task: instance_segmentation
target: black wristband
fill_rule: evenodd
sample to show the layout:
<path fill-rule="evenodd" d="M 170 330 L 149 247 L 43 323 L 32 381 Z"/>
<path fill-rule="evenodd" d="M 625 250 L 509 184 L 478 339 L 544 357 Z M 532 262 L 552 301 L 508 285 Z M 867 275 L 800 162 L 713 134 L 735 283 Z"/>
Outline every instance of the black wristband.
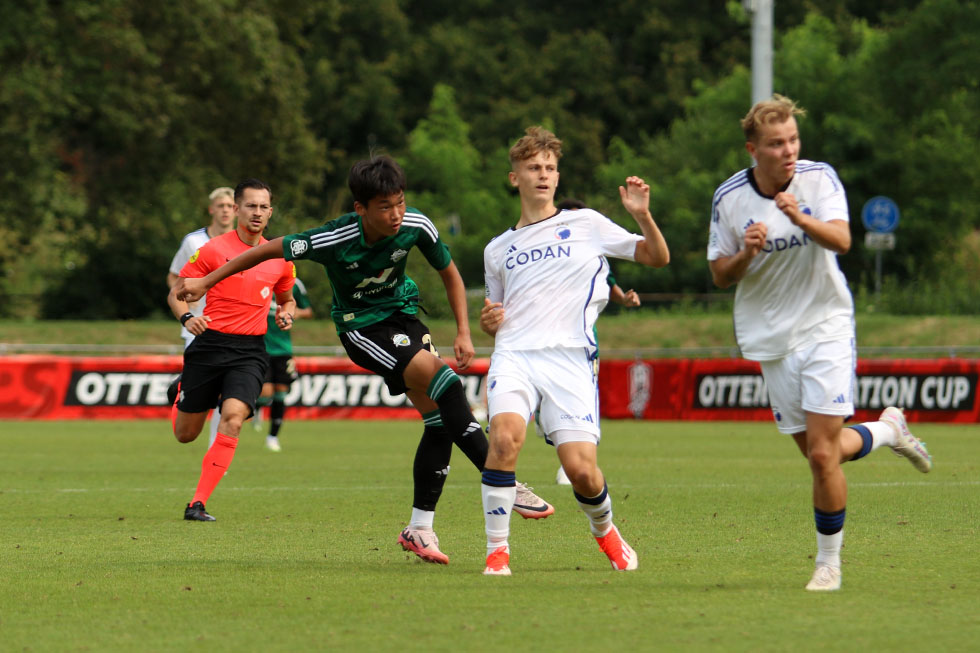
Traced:
<path fill-rule="evenodd" d="M 190 312 L 185 312 L 179 319 L 180 322 L 182 326 L 185 326 L 187 321 L 195 316 Z"/>

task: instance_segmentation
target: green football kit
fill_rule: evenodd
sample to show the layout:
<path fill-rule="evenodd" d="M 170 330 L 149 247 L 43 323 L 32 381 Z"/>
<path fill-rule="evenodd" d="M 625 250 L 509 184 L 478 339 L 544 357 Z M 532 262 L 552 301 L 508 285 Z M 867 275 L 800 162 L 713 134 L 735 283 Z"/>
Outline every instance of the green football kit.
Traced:
<path fill-rule="evenodd" d="M 285 260 L 312 260 L 324 266 L 333 292 L 331 315 L 340 334 L 374 324 L 397 312 L 413 315 L 418 312 L 419 293 L 417 285 L 405 272 L 408 253 L 414 245 L 419 249 L 433 268 L 443 271 L 452 261 L 448 248 L 441 240 L 433 223 L 419 211 L 409 206 L 397 233 L 368 246 L 365 241 L 359 215 L 354 212 L 348 213 L 319 227 L 283 237 L 283 251 Z"/>

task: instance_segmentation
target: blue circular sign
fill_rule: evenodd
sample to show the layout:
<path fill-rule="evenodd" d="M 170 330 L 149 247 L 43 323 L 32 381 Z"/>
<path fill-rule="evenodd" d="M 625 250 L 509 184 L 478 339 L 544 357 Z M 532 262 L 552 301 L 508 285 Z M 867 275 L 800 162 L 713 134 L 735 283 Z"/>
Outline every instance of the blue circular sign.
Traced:
<path fill-rule="evenodd" d="M 868 231 L 880 233 L 891 233 L 897 228 L 900 215 L 899 207 L 891 198 L 884 196 L 877 196 L 870 199 L 864 204 L 861 215 L 863 224 Z"/>

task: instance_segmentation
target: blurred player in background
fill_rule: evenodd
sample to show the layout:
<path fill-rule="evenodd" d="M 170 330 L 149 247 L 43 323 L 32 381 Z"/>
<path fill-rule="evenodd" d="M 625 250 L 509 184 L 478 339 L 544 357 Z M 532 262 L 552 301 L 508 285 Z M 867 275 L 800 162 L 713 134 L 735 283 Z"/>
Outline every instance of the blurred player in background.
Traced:
<path fill-rule="evenodd" d="M 714 193 L 707 258 L 715 285 L 725 288 L 737 283 L 734 310 L 736 340 L 745 358 L 760 362 L 778 431 L 790 435 L 811 466 L 817 543 L 815 570 L 806 590 L 834 591 L 841 585 L 840 554 L 846 510 L 847 485 L 840 463 L 859 459 L 883 444 L 909 459 L 920 472 L 929 472 L 933 463 L 925 447 L 909 431 L 901 409 L 888 407 L 877 421 L 843 428 L 844 420 L 853 415 L 856 359 L 853 301 L 836 257 L 849 251 L 851 240 L 845 191 L 834 169 L 829 164 L 798 159 L 801 145 L 795 116 L 804 114 L 790 99 L 778 95 L 754 105 L 741 122 L 747 149 L 756 164 L 731 176 Z"/>
<path fill-rule="evenodd" d="M 549 130 L 531 126 L 510 150 L 510 182 L 520 194 L 521 212 L 517 225 L 488 243 L 484 253 L 487 297 L 480 318 L 481 329 L 496 339 L 487 379 L 490 426 L 490 446 L 481 486 L 488 552 L 484 575 L 510 575 L 509 523 L 515 500 L 515 467 L 524 442 L 528 419 L 540 405 L 540 422 L 570 479 L 576 500 L 588 519 L 593 536 L 616 570 L 636 570 L 638 558 L 612 522 L 612 504 L 603 474 L 596 464 L 599 438 L 598 391 L 594 365 L 596 351 L 593 324 L 608 300 L 608 256 L 630 260 L 653 267 L 665 266 L 669 260 L 668 247 L 649 211 L 649 186 L 637 177 L 629 177 L 619 193 L 624 206 L 636 221 L 643 235 L 632 234 L 594 210 L 559 211 L 554 204 L 562 142 Z"/>
<path fill-rule="evenodd" d="M 269 450 L 277 453 L 281 451 L 281 444 L 278 437 L 285 414 L 285 399 L 290 386 L 298 377 L 292 349 L 291 330 L 280 330 L 276 321 L 277 306 L 274 300 L 269 308 L 267 331 L 265 337 L 265 347 L 270 361 L 265 383 L 258 399 L 253 425 L 256 430 L 261 430 L 262 425 L 261 412 L 263 407 L 269 406 L 269 432 L 266 438 L 265 446 Z M 293 289 L 293 296 L 296 303 L 294 318 L 312 318 L 313 312 L 304 284 L 296 277 Z"/>
<path fill-rule="evenodd" d="M 178 279 L 180 271 L 192 255 L 211 239 L 222 235 L 233 229 L 235 219 L 233 189 L 229 187 L 219 187 L 210 192 L 208 211 L 211 217 L 211 224 L 184 235 L 179 247 L 172 260 L 167 276 L 167 288 L 172 288 Z M 181 336 L 185 343 L 185 350 L 195 336 L 188 330 L 186 322 L 193 320 L 200 320 L 206 304 L 206 296 L 199 301 L 188 304 L 188 311 L 192 316 L 181 320 Z M 220 408 L 216 408 L 210 423 L 209 447 L 214 442 L 220 420 Z M 174 381 L 174 392 L 178 381 Z"/>
<path fill-rule="evenodd" d="M 254 413 L 256 400 L 261 391 L 268 364 L 264 341 L 268 311 L 274 296 L 278 306 L 276 320 L 280 329 L 288 330 L 292 326 L 295 304 L 291 292 L 295 276 L 294 264 L 279 260 L 266 262 L 212 287 L 203 317 L 185 323 L 196 337 L 184 352 L 184 365 L 173 414 L 174 433 L 180 443 L 190 442 L 197 438 L 210 409 L 221 402 L 221 417 L 217 437 L 205 455 L 196 492 L 184 511 L 184 520 L 215 521 L 205 507 L 211 494 L 232 462 L 242 423 Z M 213 239 L 192 255 L 180 272 L 180 279 L 171 290 L 167 300 L 175 316 L 188 316 L 188 303 L 178 294 L 184 279 L 202 277 L 239 254 L 268 242 L 261 236 L 273 212 L 271 190 L 264 182 L 250 178 L 237 185 L 234 195 L 237 226 L 235 230 Z"/>
<path fill-rule="evenodd" d="M 348 176 L 356 210 L 311 230 L 275 239 L 240 256 L 203 279 L 183 279 L 181 295 L 193 299 L 224 278 L 270 259 L 313 260 L 324 266 L 333 291 L 332 316 L 344 347 L 353 362 L 383 377 L 391 395 L 407 394 L 425 424 L 413 466 L 414 497 L 411 521 L 398 537 L 399 545 L 428 562 L 448 564 L 450 558 L 440 550 L 433 528 L 435 509 L 448 475 L 453 442 L 480 471 L 487 457 L 487 439 L 472 414 L 461 383 L 455 372 L 440 358 L 431 341 L 428 328 L 417 318 L 420 300 L 417 285 L 405 272 L 409 252 L 416 247 L 441 277 L 458 328 L 453 348 L 459 369 L 469 367 L 473 354 L 463 281 L 434 224 L 425 215 L 405 205 L 406 178 L 400 166 L 388 156 L 377 156 L 355 163 Z M 554 508 L 522 484 L 516 510 L 526 518 L 542 518 L 554 513 Z"/>

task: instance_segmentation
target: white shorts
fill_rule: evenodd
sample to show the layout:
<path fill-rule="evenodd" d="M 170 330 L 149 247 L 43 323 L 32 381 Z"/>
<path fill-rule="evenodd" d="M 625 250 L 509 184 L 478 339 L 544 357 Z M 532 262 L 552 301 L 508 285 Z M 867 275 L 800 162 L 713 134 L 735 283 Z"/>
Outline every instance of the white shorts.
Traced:
<path fill-rule="evenodd" d="M 790 434 L 800 433 L 806 431 L 806 413 L 850 417 L 854 412 L 856 351 L 854 338 L 820 342 L 789 354 L 781 359 L 760 362 L 762 372 L 768 391 L 774 418 L 780 432 Z"/>
<path fill-rule="evenodd" d="M 597 445 L 599 440 L 599 400 L 596 376 L 593 372 L 593 364 L 585 348 L 550 348 L 535 350 L 513 351 L 495 351 L 492 356 L 487 378 L 488 415 L 491 421 L 495 415 L 507 412 L 518 413 L 528 422 L 540 406 L 539 419 L 544 434 L 550 435 L 560 431 L 583 432 L 592 436 Z"/>

